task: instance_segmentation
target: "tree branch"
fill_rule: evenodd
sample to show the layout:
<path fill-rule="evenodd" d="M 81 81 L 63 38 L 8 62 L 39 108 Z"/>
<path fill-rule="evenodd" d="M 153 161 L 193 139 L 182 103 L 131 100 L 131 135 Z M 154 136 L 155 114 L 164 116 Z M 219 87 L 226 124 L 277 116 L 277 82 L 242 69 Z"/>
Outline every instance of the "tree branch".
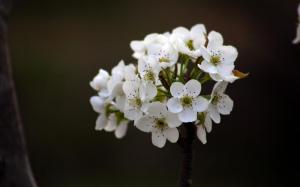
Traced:
<path fill-rule="evenodd" d="M 23 132 L 16 96 L 11 70 L 7 38 L 7 18 L 10 11 L 11 10 L 12 0 L 0 0 L 0 187 L 37 187 L 33 177 L 28 159 L 27 154 Z"/>
<path fill-rule="evenodd" d="M 184 125 L 183 123 L 180 133 L 180 137 L 178 141 L 179 146 L 180 145 L 183 157 L 178 187 L 190 187 L 192 184 L 192 171 L 193 151 L 193 143 L 196 136 L 196 126 L 192 123 L 185 123 Z"/>

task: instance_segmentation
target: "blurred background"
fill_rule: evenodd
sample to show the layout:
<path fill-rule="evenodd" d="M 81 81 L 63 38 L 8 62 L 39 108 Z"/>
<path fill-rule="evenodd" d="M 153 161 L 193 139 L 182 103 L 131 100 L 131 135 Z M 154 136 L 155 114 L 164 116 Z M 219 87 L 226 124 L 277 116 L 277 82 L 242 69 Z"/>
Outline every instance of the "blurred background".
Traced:
<path fill-rule="evenodd" d="M 203 145 L 197 140 L 193 174 L 193 186 L 212 187 L 255 187 L 299 186 L 300 168 L 299 140 L 300 130 L 297 115 L 299 111 L 299 79 L 300 45 L 294 46 L 291 42 L 295 36 L 297 20 L 297 0 L 254 0 L 250 1 L 236 0 L 221 1 L 217 0 L 129 1 L 65 0 L 40 1 L 36 0 L 23 0 L 16 3 L 9 21 L 9 36 L 15 81 L 27 139 L 28 148 L 35 177 L 41 187 L 94 187 L 98 186 L 113 187 L 117 186 L 144 187 L 152 187 L 156 186 L 171 187 L 176 186 L 181 157 L 178 145 L 168 143 L 164 149 L 158 149 L 152 145 L 150 135 L 141 132 L 134 128 L 130 128 L 126 137 L 118 141 L 112 133 L 98 132 L 94 131 L 95 122 L 97 115 L 89 106 L 89 97 L 95 94 L 88 84 L 100 67 L 109 70 L 123 58 L 128 64 L 134 62 L 129 45 L 130 40 L 141 39 L 148 33 L 169 31 L 178 26 L 190 27 L 198 23 L 204 23 L 208 30 L 215 30 L 222 33 L 226 43 L 236 46 L 240 52 L 236 65 L 239 70 L 252 73 L 248 78 L 229 86 L 228 93 L 236 103 L 231 116 L 222 117 L 222 124 L 213 126 L 213 131 L 208 137 L 208 145 Z"/>

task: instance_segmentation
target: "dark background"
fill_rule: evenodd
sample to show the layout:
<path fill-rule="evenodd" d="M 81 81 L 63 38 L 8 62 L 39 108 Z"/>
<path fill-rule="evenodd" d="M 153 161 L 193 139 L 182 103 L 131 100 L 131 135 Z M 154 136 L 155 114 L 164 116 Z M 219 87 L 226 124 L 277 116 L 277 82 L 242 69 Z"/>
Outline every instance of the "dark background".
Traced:
<path fill-rule="evenodd" d="M 33 170 L 40 187 L 90 187 L 99 186 L 112 187 L 116 186 L 145 187 L 163 186 L 171 187 L 176 185 L 179 169 L 180 157 L 178 145 L 168 143 L 164 149 L 158 149 L 151 144 L 150 135 L 130 127 L 127 137 L 118 141 L 112 133 L 99 132 L 93 131 L 97 114 L 93 112 L 89 104 L 89 97 L 95 94 L 89 86 L 89 82 L 100 68 L 109 69 L 123 59 L 128 63 L 134 62 L 128 43 L 134 39 L 142 39 L 147 33 L 169 31 L 178 26 L 190 27 L 197 23 L 204 23 L 208 30 L 215 30 L 222 33 L 226 43 L 236 46 L 239 51 L 239 57 L 236 63 L 238 69 L 252 74 L 246 79 L 238 81 L 229 87 L 228 92 L 235 102 L 235 107 L 231 116 L 223 117 L 221 125 L 215 125 L 212 132 L 208 137 L 208 144 L 204 146 L 197 140 L 193 176 L 194 186 L 215 187 L 299 186 L 300 168 L 299 139 L 300 131 L 298 119 L 299 105 L 299 79 L 300 45 L 296 46 L 291 43 L 295 35 L 297 19 L 297 0 L 264 0 L 240 1 L 228 0 L 224 1 L 210 0 L 136 1 L 56 0 L 48 1 L 30 0 L 16 2 L 9 24 L 9 35 L 14 74 Z"/>

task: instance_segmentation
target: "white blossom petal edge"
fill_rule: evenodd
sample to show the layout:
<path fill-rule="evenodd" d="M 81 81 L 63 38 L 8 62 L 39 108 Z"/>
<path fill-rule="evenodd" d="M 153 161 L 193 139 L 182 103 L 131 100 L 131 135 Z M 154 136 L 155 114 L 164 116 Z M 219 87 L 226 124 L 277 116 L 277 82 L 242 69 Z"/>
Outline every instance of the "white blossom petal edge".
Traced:
<path fill-rule="evenodd" d="M 166 140 L 168 140 L 172 143 L 178 142 L 177 141 L 179 137 L 179 133 L 176 127 L 178 127 L 181 125 L 181 121 L 178 119 L 177 115 L 172 113 L 168 112 L 165 104 L 158 102 L 154 102 L 149 105 L 147 112 L 147 114 L 139 119 L 135 124 L 136 127 L 140 130 L 144 132 L 151 132 L 152 134 L 152 144 L 160 148 L 164 147 Z"/>
<path fill-rule="evenodd" d="M 185 123 L 190 122 L 196 121 L 197 117 L 197 112 L 202 112 L 206 110 L 208 106 L 208 102 L 204 97 L 200 96 L 199 95 L 201 91 L 201 84 L 199 81 L 195 80 L 191 79 L 193 80 L 188 81 L 185 85 L 179 82 L 175 82 L 171 85 L 170 90 L 172 96 L 174 96 L 167 101 L 168 110 L 173 113 L 178 113 L 178 116 L 181 121 Z"/>

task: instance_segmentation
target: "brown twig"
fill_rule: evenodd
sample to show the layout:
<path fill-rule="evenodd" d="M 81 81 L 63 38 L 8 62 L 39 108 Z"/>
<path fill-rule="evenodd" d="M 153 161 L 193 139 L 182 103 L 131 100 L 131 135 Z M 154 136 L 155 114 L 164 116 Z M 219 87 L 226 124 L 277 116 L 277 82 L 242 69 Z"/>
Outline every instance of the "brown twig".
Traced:
<path fill-rule="evenodd" d="M 180 173 L 178 186 L 181 187 L 190 187 L 192 184 L 192 171 L 193 151 L 193 143 L 196 136 L 196 126 L 192 123 L 185 123 L 180 130 L 180 136 L 178 142 L 178 143 L 181 148 L 183 158 L 181 167 L 181 171 Z"/>

